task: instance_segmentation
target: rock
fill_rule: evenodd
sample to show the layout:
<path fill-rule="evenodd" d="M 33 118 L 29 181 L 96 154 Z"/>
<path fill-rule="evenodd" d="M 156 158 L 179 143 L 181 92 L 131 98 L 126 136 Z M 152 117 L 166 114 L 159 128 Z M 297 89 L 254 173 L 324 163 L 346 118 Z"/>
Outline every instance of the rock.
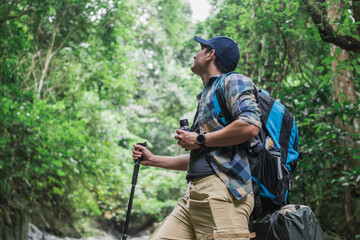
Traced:
<path fill-rule="evenodd" d="M 45 232 L 43 232 L 34 225 L 30 223 L 29 226 L 29 232 L 28 236 L 29 236 L 28 240 L 117 240 L 122 238 L 117 234 L 115 235 L 110 234 L 99 229 L 98 228 L 97 234 L 89 237 L 79 239 L 66 237 L 64 238 L 60 238 L 49 234 Z M 127 240 L 146 240 L 150 237 L 144 232 L 145 233 L 139 233 L 139 235 L 133 236 L 128 236 Z"/>
<path fill-rule="evenodd" d="M 29 221 L 43 231 L 56 236 L 63 237 L 80 238 L 81 236 L 74 226 L 74 221 L 70 213 L 65 209 L 58 206 L 54 207 L 49 203 L 43 203 L 42 205 L 38 205 L 32 206 L 28 214 L 29 218 Z"/>
<path fill-rule="evenodd" d="M 74 222 L 70 215 L 66 210 L 59 207 L 54 208 L 46 204 L 42 205 L 30 206 L 28 211 L 21 210 L 20 207 L 9 206 L 7 203 L 0 203 L 0 240 L 58 240 L 62 239 L 71 240 L 75 240 L 81 237 L 80 233 L 76 230 L 78 228 L 82 229 L 79 225 L 75 226 Z M 93 220 L 85 219 L 85 222 L 90 222 L 80 232 L 88 236 L 89 232 L 88 230 L 95 231 L 93 237 L 83 238 L 85 240 L 115 240 L 121 238 L 123 229 L 123 222 L 115 222 L 114 219 L 97 218 Z M 129 229 L 129 239 L 140 240 L 147 239 L 150 234 L 150 230 L 138 234 L 142 230 L 151 228 L 152 224 L 155 220 L 154 216 L 143 214 L 132 214 Z"/>
<path fill-rule="evenodd" d="M 156 223 L 156 218 L 153 216 L 149 214 L 142 214 L 136 213 L 138 214 L 132 214 L 130 221 L 128 234 L 135 235 L 133 234 L 137 234 L 145 229 L 147 229 L 152 226 L 155 221 Z M 123 229 L 124 225 L 125 224 L 122 224 L 120 229 Z"/>
<path fill-rule="evenodd" d="M 34 225 L 30 223 L 29 223 L 28 240 L 37 240 L 44 239 L 44 235 L 41 231 L 40 229 L 39 229 Z"/>
<path fill-rule="evenodd" d="M 84 240 L 86 239 L 73 238 L 65 237 L 65 238 L 52 235 L 42 231 L 37 227 L 31 223 L 29 223 L 29 229 L 28 236 L 28 240 Z M 100 238 L 97 240 L 115 240 L 117 239 L 107 238 Z M 86 240 L 88 240 L 87 238 Z"/>
<path fill-rule="evenodd" d="M 22 210 L 12 207 L 4 205 L 0 205 L 0 239 L 3 240 L 27 240 L 28 238 L 27 234 L 28 232 L 28 220 L 26 214 Z"/>

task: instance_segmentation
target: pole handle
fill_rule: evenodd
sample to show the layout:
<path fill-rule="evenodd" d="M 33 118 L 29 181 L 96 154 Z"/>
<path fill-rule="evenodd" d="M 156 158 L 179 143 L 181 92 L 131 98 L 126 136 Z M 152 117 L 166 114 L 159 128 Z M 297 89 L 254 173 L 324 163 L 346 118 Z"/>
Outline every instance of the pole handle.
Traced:
<path fill-rule="evenodd" d="M 138 159 L 135 162 L 133 173 L 132 181 L 132 185 L 136 185 L 137 184 L 137 180 L 140 166 L 140 163 L 142 159 L 142 157 Z M 137 143 L 137 145 L 140 145 L 145 147 L 147 146 L 147 142 L 143 142 L 145 143 Z"/>

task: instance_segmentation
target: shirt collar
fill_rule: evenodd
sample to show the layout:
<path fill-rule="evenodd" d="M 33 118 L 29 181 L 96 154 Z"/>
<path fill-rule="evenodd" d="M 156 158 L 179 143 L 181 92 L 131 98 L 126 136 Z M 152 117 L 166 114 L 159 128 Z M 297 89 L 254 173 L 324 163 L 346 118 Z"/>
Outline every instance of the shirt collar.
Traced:
<path fill-rule="evenodd" d="M 207 82 L 205 83 L 205 87 L 210 86 L 214 83 L 213 82 L 221 76 L 224 74 L 216 74 L 218 75 L 211 76 Z"/>
<path fill-rule="evenodd" d="M 213 76 L 211 76 L 207 82 L 205 84 L 204 88 L 207 87 L 211 86 L 215 80 L 222 76 L 223 74 L 222 72 L 221 74 L 217 74 Z M 197 96 L 198 101 L 201 97 L 202 92 L 201 92 L 197 95 Z"/>

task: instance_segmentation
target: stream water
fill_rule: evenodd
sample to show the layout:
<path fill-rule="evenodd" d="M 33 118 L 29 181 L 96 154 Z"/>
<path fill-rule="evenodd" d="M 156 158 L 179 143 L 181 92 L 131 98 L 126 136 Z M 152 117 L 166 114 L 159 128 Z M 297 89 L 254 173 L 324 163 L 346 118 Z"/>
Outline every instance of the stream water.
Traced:
<path fill-rule="evenodd" d="M 100 235 L 91 237 L 81 238 L 67 238 L 69 237 L 61 238 L 57 237 L 49 234 L 45 232 L 43 232 L 34 225 L 30 223 L 29 222 L 28 240 L 119 240 L 119 238 L 102 231 L 101 230 Z M 128 236 L 127 239 L 136 240 L 146 240 L 150 237 L 149 236 L 143 235 L 140 233 L 139 235 L 133 236 Z"/>

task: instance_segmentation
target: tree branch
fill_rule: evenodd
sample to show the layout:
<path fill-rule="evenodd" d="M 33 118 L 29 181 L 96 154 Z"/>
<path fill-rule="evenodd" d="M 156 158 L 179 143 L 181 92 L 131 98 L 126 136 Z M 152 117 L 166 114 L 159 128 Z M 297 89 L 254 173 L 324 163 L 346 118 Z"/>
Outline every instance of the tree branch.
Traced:
<path fill-rule="evenodd" d="M 28 7 L 28 8 L 22 11 L 19 15 L 13 16 L 9 16 L 2 19 L 0 19 L 0 24 L 2 24 L 7 21 L 10 20 L 20 18 L 27 13 L 31 11 L 35 11 L 34 10 L 32 7 Z"/>
<path fill-rule="evenodd" d="M 360 22 L 360 0 L 352 0 L 353 16 L 356 22 Z M 360 38 L 360 24 L 358 24 L 357 27 L 357 32 Z"/>
<path fill-rule="evenodd" d="M 47 74 L 48 66 L 55 52 L 52 52 L 53 47 L 54 45 L 56 34 L 56 33 L 58 26 L 54 26 L 52 32 L 51 38 L 51 42 L 46 55 L 45 57 L 45 61 L 40 80 L 39 82 L 38 91 L 37 97 L 40 98 L 40 94 L 43 86 L 44 80 Z"/>
<path fill-rule="evenodd" d="M 307 12 L 309 13 L 318 29 L 318 31 L 323 41 L 334 44 L 339 47 L 346 50 L 358 53 L 360 53 L 360 40 L 357 39 L 349 35 L 341 35 L 336 33 L 328 21 L 326 20 L 325 15 L 321 14 L 320 10 L 316 8 L 315 4 L 306 0 L 301 0 Z"/>
<path fill-rule="evenodd" d="M 48 50 L 45 59 L 44 65 L 39 83 L 38 92 L 37 97 L 40 98 L 40 96 L 44 83 L 45 78 L 47 74 L 49 65 L 52 58 L 63 46 L 67 40 L 71 33 L 71 31 L 69 31 L 67 35 L 64 39 L 63 41 L 57 49 L 53 51 L 53 47 L 54 49 L 56 35 L 60 25 L 60 22 L 56 22 L 58 23 L 55 23 L 52 30 L 50 46 L 49 45 Z M 67 12 L 67 8 L 64 9 L 61 19 L 63 19 L 63 18 Z"/>
<path fill-rule="evenodd" d="M 283 41 L 283 47 L 284 45 L 283 51 L 283 55 L 280 61 L 280 67 L 283 71 L 287 67 L 285 63 L 284 65 L 287 55 L 287 44 L 286 37 L 279 24 L 272 16 L 270 12 L 268 12 L 270 16 L 270 18 L 274 23 L 276 27 L 276 28 L 280 34 Z"/>

